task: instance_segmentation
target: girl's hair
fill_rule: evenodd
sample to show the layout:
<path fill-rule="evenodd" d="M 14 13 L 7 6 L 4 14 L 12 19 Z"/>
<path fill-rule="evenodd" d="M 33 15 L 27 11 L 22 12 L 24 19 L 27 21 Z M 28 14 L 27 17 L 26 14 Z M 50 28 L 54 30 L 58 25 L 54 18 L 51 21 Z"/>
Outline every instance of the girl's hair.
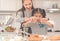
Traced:
<path fill-rule="evenodd" d="M 24 13 L 25 9 L 26 8 L 22 5 L 22 8 L 17 11 L 16 14 L 17 16 L 18 12 L 22 11 L 23 15 L 23 17 L 25 17 Z M 32 0 L 31 0 L 32 4 L 32 8 L 30 9 L 34 9 Z M 22 4 L 24 3 L 24 0 L 22 0 Z"/>
<path fill-rule="evenodd" d="M 33 8 L 32 15 L 33 17 L 35 13 L 39 13 L 45 18 L 46 17 L 46 13 L 44 9 L 39 8 L 35 8 L 34 10 Z"/>

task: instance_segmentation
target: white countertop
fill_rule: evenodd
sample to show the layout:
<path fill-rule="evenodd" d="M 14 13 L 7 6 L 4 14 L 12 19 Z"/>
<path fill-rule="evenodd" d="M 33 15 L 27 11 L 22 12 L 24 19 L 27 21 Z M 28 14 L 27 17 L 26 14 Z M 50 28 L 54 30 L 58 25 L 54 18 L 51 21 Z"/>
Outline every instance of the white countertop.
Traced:
<path fill-rule="evenodd" d="M 15 32 L 2 32 L 0 33 L 0 40 L 2 40 L 2 39 L 6 39 L 6 40 L 11 39 L 9 41 L 11 40 L 11 41 L 13 41 L 14 39 L 21 40 L 22 38 L 21 36 L 17 36 Z M 47 33 L 47 38 L 48 36 L 56 36 L 56 35 L 60 35 L 60 32 L 49 32 Z M 57 41 L 60 41 L 60 40 L 57 40 Z M 20 38 L 20 39 L 19 38 Z M 23 38 L 24 39 L 24 38 Z M 4 41 L 5 41 L 5 40 Z"/>

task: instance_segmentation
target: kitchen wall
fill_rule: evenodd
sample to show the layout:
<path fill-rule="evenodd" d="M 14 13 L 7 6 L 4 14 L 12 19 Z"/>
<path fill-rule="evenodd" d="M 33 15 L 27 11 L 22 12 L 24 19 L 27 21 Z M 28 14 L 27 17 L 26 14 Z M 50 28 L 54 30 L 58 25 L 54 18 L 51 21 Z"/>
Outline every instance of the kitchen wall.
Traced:
<path fill-rule="evenodd" d="M 10 1 L 6 0 L 0 0 L 0 10 L 14 10 L 15 11 L 22 7 L 21 0 L 8 0 Z M 57 3 L 59 9 L 60 5 L 60 0 L 33 0 L 34 6 L 35 8 L 38 7 L 46 9 L 48 8 L 52 8 L 52 5 L 55 3 Z M 40 5 L 37 5 L 38 4 Z"/>
<path fill-rule="evenodd" d="M 47 17 L 51 20 L 54 21 L 54 26 L 53 30 L 55 30 L 59 29 L 60 31 L 60 13 L 47 13 Z"/>
<path fill-rule="evenodd" d="M 19 8 L 21 8 L 21 0 L 13 0 L 13 2 L 12 2 L 12 0 L 10 0 L 10 2 L 7 0 L 4 1 L 4 0 L 0 0 L 1 3 L 1 6 L 0 6 L 0 15 L 2 16 L 3 15 L 5 14 L 6 15 L 7 14 L 7 15 L 10 15 L 12 16 L 15 17 L 15 14 L 16 14 L 16 10 L 18 10 Z M 43 8 L 43 9 L 47 10 L 47 8 L 52 8 L 52 4 L 54 4 L 56 1 L 57 4 L 59 9 L 60 8 L 60 0 L 33 0 L 33 3 L 35 8 L 39 7 L 39 8 Z M 48 13 L 46 11 L 47 17 L 49 17 L 50 19 L 53 20 L 55 24 L 54 24 L 54 31 L 55 29 L 60 29 L 60 25 L 59 25 L 60 23 L 59 23 L 60 20 L 59 17 L 60 17 L 60 13 Z M 7 1 L 10 5 L 8 5 L 6 2 Z M 15 2 L 15 3 L 14 3 L 15 5 L 13 6 L 13 4 L 12 3 Z M 5 7 L 7 6 L 8 8 Z M 5 4 L 4 4 L 5 1 Z M 18 1 L 16 2 L 16 1 Z M 11 9 L 9 10 L 9 9 Z M 12 10 L 12 9 L 14 9 Z M 12 2 L 12 3 L 11 2 Z M 10 3 L 11 3 L 11 4 Z M 7 4 L 7 5 L 6 4 Z M 38 5 L 37 5 L 38 4 Z M 6 6 L 5 6 L 6 5 Z M 15 6 L 16 6 L 16 7 Z M 0 18 L 1 19 L 1 18 Z"/>
<path fill-rule="evenodd" d="M 19 9 L 20 7 L 21 9 L 21 0 L 0 0 L 0 11 L 8 11 L 6 10 L 11 11 L 15 11 Z"/>

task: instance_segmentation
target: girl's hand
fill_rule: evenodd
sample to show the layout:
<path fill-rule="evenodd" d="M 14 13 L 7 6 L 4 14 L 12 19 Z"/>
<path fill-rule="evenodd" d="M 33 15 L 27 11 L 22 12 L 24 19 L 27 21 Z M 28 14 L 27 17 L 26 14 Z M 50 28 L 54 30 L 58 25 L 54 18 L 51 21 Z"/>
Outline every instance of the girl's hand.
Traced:
<path fill-rule="evenodd" d="M 47 21 L 43 20 L 39 21 L 43 24 L 47 24 Z"/>
<path fill-rule="evenodd" d="M 42 18 L 43 20 L 48 21 L 50 19 L 46 18 Z"/>
<path fill-rule="evenodd" d="M 40 22 L 44 24 L 47 24 L 48 19 L 46 18 L 40 18 Z"/>

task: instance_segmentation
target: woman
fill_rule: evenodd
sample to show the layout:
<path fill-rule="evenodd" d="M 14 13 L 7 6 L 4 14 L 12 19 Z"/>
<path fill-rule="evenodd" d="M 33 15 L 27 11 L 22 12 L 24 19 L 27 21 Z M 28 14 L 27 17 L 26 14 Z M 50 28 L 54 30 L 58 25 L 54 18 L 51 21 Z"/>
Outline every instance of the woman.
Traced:
<path fill-rule="evenodd" d="M 32 10 L 34 9 L 32 0 L 22 0 L 22 9 L 19 9 L 16 13 L 17 17 L 17 21 L 22 22 L 29 20 L 29 17 L 33 16 L 32 15 Z M 44 9 L 43 10 L 44 12 L 43 16 L 45 17 L 46 15 Z"/>
<path fill-rule="evenodd" d="M 22 0 L 22 8 L 17 11 L 16 14 L 17 18 L 16 16 L 17 22 L 21 23 L 20 24 L 20 28 L 23 32 L 24 31 L 24 27 L 22 27 L 22 24 L 30 19 L 29 17 L 33 16 L 32 15 L 32 10 L 34 9 L 33 5 L 32 0 Z M 31 29 L 29 28 L 25 30 Z M 23 33 L 22 34 L 23 36 Z"/>
<path fill-rule="evenodd" d="M 26 21 L 30 18 L 28 17 L 31 17 L 33 8 L 33 5 L 32 0 L 22 0 L 22 9 L 19 9 L 17 12 L 17 21 L 22 22 Z"/>

